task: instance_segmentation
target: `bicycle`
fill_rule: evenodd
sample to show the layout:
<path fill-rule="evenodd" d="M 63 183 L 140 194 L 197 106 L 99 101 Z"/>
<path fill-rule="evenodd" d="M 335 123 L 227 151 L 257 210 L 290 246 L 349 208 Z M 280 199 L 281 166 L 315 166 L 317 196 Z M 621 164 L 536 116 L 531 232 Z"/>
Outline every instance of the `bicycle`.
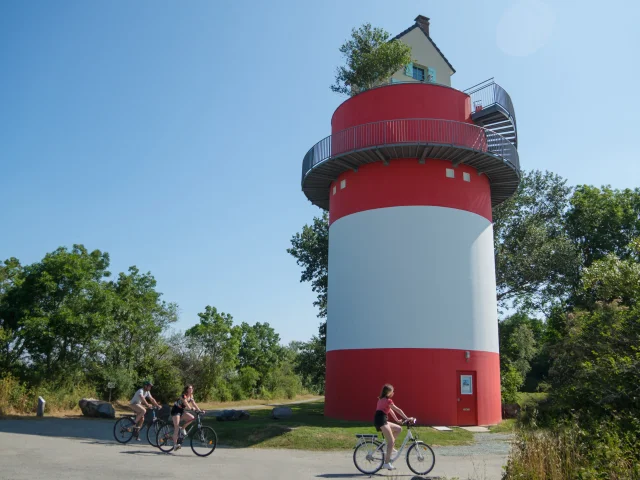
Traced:
<path fill-rule="evenodd" d="M 181 445 L 186 437 L 190 437 L 190 445 L 193 452 L 198 456 L 205 457 L 213 453 L 217 445 L 217 435 L 215 431 L 212 427 L 202 425 L 201 419 L 204 415 L 204 412 L 196 412 L 196 420 L 192 423 L 184 436 L 180 428 L 178 440 L 178 444 Z M 164 452 L 168 453 L 174 450 L 173 435 L 174 431 L 174 427 L 172 423 L 166 423 L 157 434 L 157 444 L 159 449 Z"/>
<path fill-rule="evenodd" d="M 406 455 L 407 464 L 411 471 L 417 475 L 426 475 L 435 467 L 435 455 L 431 447 L 425 443 L 419 440 L 417 434 L 412 430 L 416 420 L 412 422 L 403 420 L 402 424 L 407 426 L 408 432 L 401 446 L 389 462 L 393 462 L 400 457 L 407 444 L 411 441 L 412 445 L 408 449 Z M 358 440 L 354 449 L 353 460 L 357 469 L 364 474 L 373 475 L 381 469 L 384 463 L 384 457 L 387 446 L 383 436 L 383 442 L 379 441 L 378 434 L 355 434 Z"/>
<path fill-rule="evenodd" d="M 134 428 L 136 424 L 136 414 L 126 415 L 116 421 L 114 427 L 114 437 L 119 443 L 126 444 L 134 438 L 135 434 Z M 166 422 L 158 418 L 156 414 L 157 407 L 152 407 L 152 418 L 151 422 L 144 422 L 143 425 L 138 432 L 138 437 L 143 428 L 147 425 L 147 441 L 153 446 L 157 447 L 157 434 Z"/>

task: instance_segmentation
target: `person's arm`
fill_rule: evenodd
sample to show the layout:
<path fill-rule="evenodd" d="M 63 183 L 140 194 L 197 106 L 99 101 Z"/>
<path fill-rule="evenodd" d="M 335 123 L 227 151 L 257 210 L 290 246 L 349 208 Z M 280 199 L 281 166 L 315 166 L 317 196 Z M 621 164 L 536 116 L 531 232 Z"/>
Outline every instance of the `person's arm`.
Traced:
<path fill-rule="evenodd" d="M 196 410 L 197 411 L 201 411 L 200 409 L 193 398 L 192 396 L 191 401 L 194 406 L 195 406 Z"/>
<path fill-rule="evenodd" d="M 401 409 L 394 404 L 390 405 L 392 413 L 393 412 L 395 412 L 399 414 L 403 417 L 404 420 L 408 420 L 409 418 Z M 397 416 L 395 421 L 400 421 L 398 420 L 397 420 Z M 395 413 L 394 416 L 395 418 Z"/>
<path fill-rule="evenodd" d="M 396 415 L 393 409 L 392 410 L 391 408 L 390 413 L 393 418 L 393 419 L 396 423 L 400 423 L 400 421 Z"/>
<path fill-rule="evenodd" d="M 154 399 L 150 393 L 148 398 L 152 401 L 151 402 L 157 407 L 160 408 L 160 406 L 155 399 L 155 397 Z"/>

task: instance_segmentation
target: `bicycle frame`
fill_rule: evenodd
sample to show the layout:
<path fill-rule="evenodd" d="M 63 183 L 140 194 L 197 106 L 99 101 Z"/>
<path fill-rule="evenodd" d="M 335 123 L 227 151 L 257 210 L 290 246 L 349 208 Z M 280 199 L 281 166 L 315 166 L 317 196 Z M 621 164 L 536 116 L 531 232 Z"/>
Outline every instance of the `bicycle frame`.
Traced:
<path fill-rule="evenodd" d="M 416 440 L 416 439 L 413 435 L 412 429 L 409 427 L 407 427 L 407 434 L 403 442 L 400 447 L 397 451 L 396 455 L 392 457 L 390 461 L 393 462 L 399 458 L 402 454 L 405 448 L 410 441 L 412 442 Z M 384 453 L 386 454 L 386 450 L 387 444 L 385 439 L 378 449 L 382 448 Z"/>
<path fill-rule="evenodd" d="M 184 438 L 190 436 L 193 432 L 198 430 L 201 429 L 201 420 L 202 414 L 198 412 L 196 412 L 194 420 L 186 431 L 186 435 L 184 435 Z"/>

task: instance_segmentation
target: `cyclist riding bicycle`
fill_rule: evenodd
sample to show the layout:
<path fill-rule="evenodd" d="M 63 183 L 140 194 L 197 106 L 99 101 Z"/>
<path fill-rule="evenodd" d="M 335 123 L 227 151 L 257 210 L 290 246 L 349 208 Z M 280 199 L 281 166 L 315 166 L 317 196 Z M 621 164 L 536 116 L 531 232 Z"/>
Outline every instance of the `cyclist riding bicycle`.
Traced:
<path fill-rule="evenodd" d="M 150 391 L 153 385 L 150 381 L 145 381 L 142 388 L 137 390 L 130 402 L 130 408 L 137 414 L 134 429 L 134 435 L 137 441 L 140 441 L 139 433 L 144 421 L 144 417 L 146 413 L 146 408 L 152 408 L 152 405 L 147 400 L 151 401 L 151 403 L 157 407 L 161 407 L 152 396 Z"/>
<path fill-rule="evenodd" d="M 377 431 L 382 431 L 384 437 L 387 443 L 387 450 L 385 456 L 385 461 L 382 468 L 390 470 L 397 469 L 391 462 L 392 454 L 395 452 L 394 445 L 395 440 L 401 431 L 401 423 L 396 414 L 397 413 L 401 415 L 405 421 L 409 420 L 414 422 L 414 419 L 409 417 L 398 407 L 394 404 L 391 398 L 394 394 L 394 390 L 393 386 L 389 384 L 385 384 L 378 399 L 374 420 L 374 425 Z M 388 415 L 391 415 L 397 424 L 388 422 Z"/>
<path fill-rule="evenodd" d="M 178 440 L 179 434 L 183 437 L 186 435 L 186 429 L 194 420 L 196 417 L 187 410 L 193 410 L 204 414 L 205 412 L 198 407 L 193 397 L 193 385 L 187 385 L 184 389 L 180 397 L 177 399 L 172 408 L 170 414 L 172 418 L 174 428 L 173 437 L 174 450 L 178 450 L 181 446 Z M 182 419 L 184 423 L 181 429 L 179 425 Z M 191 406 L 196 407 L 192 409 Z"/>

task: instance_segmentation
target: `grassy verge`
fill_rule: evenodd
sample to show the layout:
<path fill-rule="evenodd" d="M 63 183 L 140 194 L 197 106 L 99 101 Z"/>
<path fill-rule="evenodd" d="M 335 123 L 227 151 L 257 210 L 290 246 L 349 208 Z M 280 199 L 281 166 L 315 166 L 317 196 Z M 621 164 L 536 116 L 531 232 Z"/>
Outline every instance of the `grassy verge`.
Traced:
<path fill-rule="evenodd" d="M 217 422 L 214 418 L 204 420 L 216 430 L 220 445 L 236 447 L 278 448 L 308 450 L 340 450 L 354 448 L 356 433 L 375 433 L 373 426 L 369 423 L 343 421 L 325 418 L 323 412 L 324 402 L 315 402 L 294 405 L 290 405 L 294 415 L 288 420 L 274 420 L 270 418 L 271 409 L 251 410 L 251 419 L 234 422 Z M 473 443 L 473 434 L 457 428 L 452 432 L 439 432 L 427 427 L 417 427 L 416 431 L 420 439 L 431 445 L 461 445 Z M 404 439 L 406 428 L 401 435 L 400 442 Z"/>
<path fill-rule="evenodd" d="M 491 433 L 512 433 L 515 428 L 517 423 L 516 419 L 504 419 L 500 424 L 488 427 Z"/>
<path fill-rule="evenodd" d="M 316 395 L 307 394 L 309 395 L 298 395 L 292 399 L 283 398 L 266 400 L 262 399 L 253 399 L 229 402 L 198 402 L 198 405 L 205 410 L 215 410 L 230 409 L 242 406 L 250 406 L 256 408 L 272 408 L 273 405 L 285 404 L 289 404 L 293 402 L 306 401 L 315 399 L 320 400 L 323 398 Z"/>

